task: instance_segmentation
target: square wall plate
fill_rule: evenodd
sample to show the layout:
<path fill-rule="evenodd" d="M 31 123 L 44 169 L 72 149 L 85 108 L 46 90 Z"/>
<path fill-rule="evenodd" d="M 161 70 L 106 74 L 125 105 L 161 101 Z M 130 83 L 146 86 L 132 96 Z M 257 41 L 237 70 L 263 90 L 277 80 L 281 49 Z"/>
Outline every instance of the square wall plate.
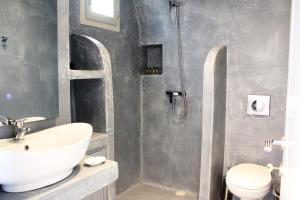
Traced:
<path fill-rule="evenodd" d="M 247 106 L 247 114 L 250 115 L 267 116 L 271 115 L 270 114 L 270 96 L 260 95 L 248 95 Z"/>

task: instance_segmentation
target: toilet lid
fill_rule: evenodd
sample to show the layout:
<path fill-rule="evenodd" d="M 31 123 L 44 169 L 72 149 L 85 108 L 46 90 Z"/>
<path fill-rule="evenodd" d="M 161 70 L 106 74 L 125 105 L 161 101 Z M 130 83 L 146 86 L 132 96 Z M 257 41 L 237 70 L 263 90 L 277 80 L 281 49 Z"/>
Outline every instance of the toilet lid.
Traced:
<path fill-rule="evenodd" d="M 233 167 L 227 172 L 226 181 L 231 184 L 237 187 L 250 190 L 254 190 L 261 189 L 265 188 L 269 186 L 271 182 L 271 173 L 267 171 L 267 168 L 263 166 L 252 164 L 240 164 L 234 167 Z"/>

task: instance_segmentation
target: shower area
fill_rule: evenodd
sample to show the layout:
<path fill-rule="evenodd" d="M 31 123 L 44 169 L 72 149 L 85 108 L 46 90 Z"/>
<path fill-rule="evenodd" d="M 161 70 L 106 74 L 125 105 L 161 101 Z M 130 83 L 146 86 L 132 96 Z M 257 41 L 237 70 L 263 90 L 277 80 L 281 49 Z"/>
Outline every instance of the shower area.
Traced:
<path fill-rule="evenodd" d="M 200 8 L 200 1 L 158 1 L 144 0 L 134 2 L 139 28 L 139 45 L 142 49 L 142 73 L 140 77 L 141 107 L 140 154 L 140 177 L 134 186 L 127 188 L 118 195 L 117 200 L 146 200 L 159 199 L 178 200 L 182 199 L 189 200 L 198 200 L 201 195 L 201 200 L 221 199 L 223 173 L 225 138 L 226 86 L 227 48 L 223 45 L 217 45 L 223 41 L 215 40 L 209 41 L 202 37 L 201 30 L 195 32 L 195 26 L 199 26 L 200 13 L 194 7 Z M 157 74 L 152 74 L 151 69 L 161 68 Z M 202 132 L 205 128 L 206 133 L 205 142 L 203 143 Z M 203 99 L 203 95 L 207 95 L 210 99 Z M 207 170 L 201 173 L 200 168 Z M 208 108 L 203 110 L 202 105 Z M 214 104 L 219 105 L 216 109 Z M 215 119 L 216 114 L 219 118 Z M 203 79 L 204 75 L 208 77 Z M 120 171 L 122 176 L 122 167 Z"/>

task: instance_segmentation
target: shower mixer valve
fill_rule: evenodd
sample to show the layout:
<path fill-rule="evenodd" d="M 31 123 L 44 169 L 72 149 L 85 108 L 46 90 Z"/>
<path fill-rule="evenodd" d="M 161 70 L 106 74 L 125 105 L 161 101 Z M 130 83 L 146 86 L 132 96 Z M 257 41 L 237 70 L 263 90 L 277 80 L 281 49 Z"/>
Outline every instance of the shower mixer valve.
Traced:
<path fill-rule="evenodd" d="M 0 48 L 1 46 L 4 50 L 7 46 L 7 42 L 8 38 L 7 36 L 1 36 L 0 41 L 1 41 Z"/>
<path fill-rule="evenodd" d="M 170 101 L 171 105 L 176 97 L 177 96 L 186 96 L 186 92 L 184 91 L 169 90 L 168 91 L 167 89 L 166 94 L 169 98 L 169 103 Z"/>
<path fill-rule="evenodd" d="M 171 7 L 179 7 L 181 3 L 179 0 L 169 0 L 169 3 Z"/>

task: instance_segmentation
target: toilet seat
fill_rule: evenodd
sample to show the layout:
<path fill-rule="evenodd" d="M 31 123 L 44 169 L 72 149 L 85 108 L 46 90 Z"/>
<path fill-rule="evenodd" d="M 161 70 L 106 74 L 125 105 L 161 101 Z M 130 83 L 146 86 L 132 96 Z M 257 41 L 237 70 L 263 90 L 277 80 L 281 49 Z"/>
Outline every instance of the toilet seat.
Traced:
<path fill-rule="evenodd" d="M 247 190 L 259 190 L 263 189 L 268 188 L 270 187 L 272 178 L 271 177 L 271 173 L 267 171 L 266 167 L 254 164 L 250 164 L 246 163 L 245 164 L 241 164 L 231 168 L 227 173 L 226 182 L 231 185 L 235 187 Z"/>
<path fill-rule="evenodd" d="M 263 200 L 264 197 L 268 194 L 270 190 L 270 186 L 263 189 L 255 190 L 244 189 L 234 186 L 227 182 L 227 187 L 231 193 L 238 197 L 242 200 Z"/>

